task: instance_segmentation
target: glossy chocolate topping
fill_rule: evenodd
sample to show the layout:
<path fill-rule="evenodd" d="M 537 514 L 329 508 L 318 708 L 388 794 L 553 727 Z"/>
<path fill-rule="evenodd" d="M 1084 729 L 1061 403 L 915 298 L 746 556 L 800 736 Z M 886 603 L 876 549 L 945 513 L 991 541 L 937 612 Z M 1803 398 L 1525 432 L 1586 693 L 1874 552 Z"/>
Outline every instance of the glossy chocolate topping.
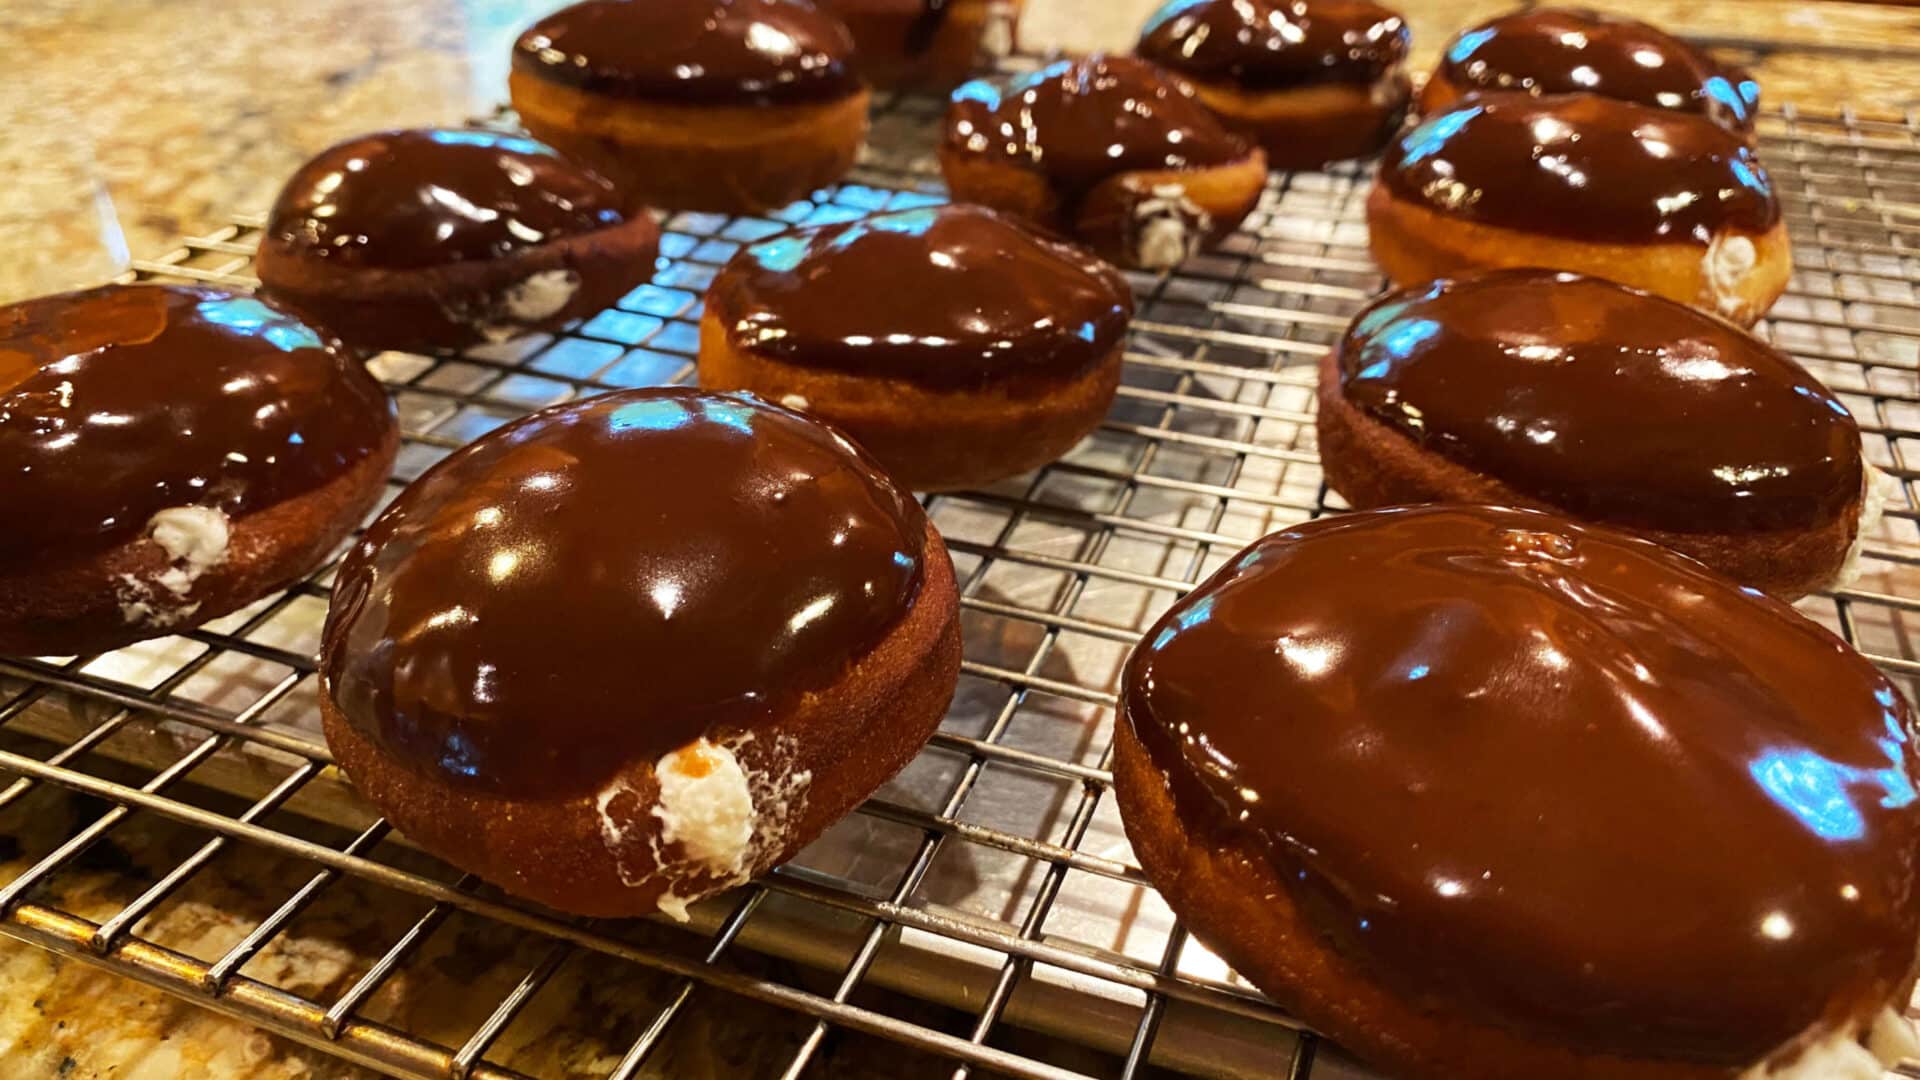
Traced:
<path fill-rule="evenodd" d="M 652 761 L 704 735 L 716 738 L 745 729 L 807 692 L 831 684 L 897 626 L 918 594 L 925 548 L 924 513 L 872 461 L 828 428 L 747 395 L 665 388 L 610 394 L 537 412 L 453 454 L 414 482 L 377 520 L 339 572 L 325 635 L 322 668 L 329 697 L 346 721 L 408 768 L 460 786 L 521 796 L 584 794 L 635 761 Z"/>
<path fill-rule="evenodd" d="M 1136 57 L 1096 55 L 1084 59 L 1058 61 L 1003 85 L 983 79 L 971 82 L 954 91 L 947 119 L 946 142 L 950 148 L 1018 163 L 1045 175 L 1056 188 L 1076 197 L 1118 172 L 1213 167 L 1243 160 L 1252 151 L 1242 139 L 1226 130 L 1179 79 Z"/>
<path fill-rule="evenodd" d="M 1768 177 L 1751 150 L 1738 137 L 1700 117 L 1583 94 L 1539 97 L 1505 93 L 1480 96 L 1433 116 L 1389 147 L 1381 163 L 1380 178 L 1394 194 L 1438 212 L 1488 224 L 1601 242 L 1638 243 L 1695 241 L 1706 245 L 1717 231 L 1734 227 L 1756 235 L 1776 225 L 1780 211 Z"/>
<path fill-rule="evenodd" d="M 919 14 L 909 26 L 905 41 L 905 50 L 911 55 L 922 54 L 931 48 L 950 11 L 950 0 L 919 0 Z"/>
<path fill-rule="evenodd" d="M 1063 378 L 1081 374 L 1109 356 L 1123 338 L 1133 308 L 1130 290 L 1121 275 L 1084 250 L 1043 238 L 1015 221 L 980 207 L 945 206 L 905 211 L 778 237 L 743 249 L 714 283 L 707 304 L 738 345 L 797 365 L 899 378 L 943 388 L 979 387 L 1001 377 L 1028 375 Z"/>
<path fill-rule="evenodd" d="M 619 224 L 627 219 L 611 184 L 532 140 L 488 132 L 460 130 L 405 130 L 366 135 L 334 146 L 305 164 L 283 188 L 266 226 L 267 241 L 292 254 L 344 267 L 410 269 L 501 257 L 543 243 Z"/>
<path fill-rule="evenodd" d="M 1257 542 L 1160 620 L 1128 663 L 1123 716 L 1168 778 L 1178 807 L 1202 838 L 1228 830 L 1267 853 L 1303 919 L 1376 980 L 1410 1002 L 1582 1052 L 1740 1068 L 1760 1062 L 1824 1016 L 1875 1014 L 1912 966 L 1920 933 L 1920 812 L 1909 706 L 1872 666 L 1816 624 L 1655 545 L 1544 514 L 1479 507 L 1430 507 L 1348 515 L 1302 525 Z"/>
<path fill-rule="evenodd" d="M 1196 80 L 1236 84 L 1249 89 L 1281 89 L 1327 83 L 1373 84 L 1404 60 L 1411 36 L 1401 16 L 1368 0 L 1169 0 L 1148 19 L 1136 48 L 1138 55 Z"/>
<path fill-rule="evenodd" d="M 1849 514 L 1860 499 L 1863 469 L 1858 425 L 1831 393 L 1790 358 L 1737 329 L 1687 307 L 1594 278 L 1518 269 L 1405 290 L 1385 297 L 1355 319 L 1339 349 L 1340 387 L 1351 404 L 1429 450 L 1500 480 L 1521 493 L 1590 519 L 1686 532 L 1813 528 Z"/>
<path fill-rule="evenodd" d="M 778 104 L 840 100 L 862 88 L 848 61 L 854 46 L 843 23 L 806 0 L 585 0 L 544 18 L 520 36 L 514 51 L 514 66 L 554 82 L 601 95 L 694 104 Z"/>
<path fill-rule="evenodd" d="M 202 506 L 238 517 L 323 487 L 378 451 L 392 435 L 394 411 L 380 384 L 360 363 L 288 313 L 261 299 L 199 286 L 113 286 L 35 299 L 0 309 L 0 541 L 0 560 L 14 566 L 88 557 L 141 536 L 154 514 L 173 507 Z"/>
<path fill-rule="evenodd" d="M 1536 94 L 1588 92 L 1659 108 L 1705 115 L 1727 129 L 1743 133 L 1751 130 L 1759 96 L 1759 85 L 1742 73 L 1729 71 L 1704 53 L 1642 21 L 1578 8 L 1542 8 L 1503 16 L 1462 32 L 1450 44 L 1435 75 L 1464 93 L 1480 90 L 1522 90 Z"/>

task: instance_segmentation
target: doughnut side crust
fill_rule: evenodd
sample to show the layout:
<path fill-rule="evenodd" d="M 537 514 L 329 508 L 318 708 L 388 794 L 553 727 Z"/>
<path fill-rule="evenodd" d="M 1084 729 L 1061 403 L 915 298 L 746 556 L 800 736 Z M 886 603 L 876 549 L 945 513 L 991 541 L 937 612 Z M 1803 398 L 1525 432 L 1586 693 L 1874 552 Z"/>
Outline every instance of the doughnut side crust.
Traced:
<path fill-rule="evenodd" d="M 1418 112 L 1424 116 L 1436 114 L 1450 107 L 1464 96 L 1463 91 L 1437 68 L 1426 80 L 1418 96 Z"/>
<path fill-rule="evenodd" d="M 1331 351 L 1321 360 L 1316 424 L 1319 453 L 1327 483 L 1357 509 L 1426 502 L 1467 502 L 1567 512 L 1514 490 L 1504 482 L 1429 451 L 1353 406 L 1340 390 L 1337 351 Z M 1701 561 L 1742 584 L 1752 586 L 1788 602 L 1833 584 L 1842 574 L 1860 526 L 1865 481 L 1845 514 L 1822 528 L 1757 532 L 1689 533 L 1634 527 L 1630 531 Z"/>
<path fill-rule="evenodd" d="M 1628 245 L 1580 241 L 1453 218 L 1401 199 L 1376 182 L 1366 201 L 1370 245 L 1375 260 L 1395 285 L 1409 285 L 1486 268 L 1533 267 L 1580 272 L 1629 285 L 1697 308 L 1743 326 L 1752 326 L 1784 292 L 1792 272 L 1790 244 L 1784 220 L 1760 235 L 1727 229 L 1705 250 L 1693 242 Z"/>
<path fill-rule="evenodd" d="M 903 379 L 858 375 L 791 364 L 735 343 L 710 308 L 702 320 L 698 378 L 704 388 L 740 390 L 816 415 L 846 432 L 880 461 L 892 476 L 913 491 L 935 491 L 978 486 L 1038 467 L 1058 458 L 1100 424 L 1111 404 L 1120 379 L 1122 346 L 1117 345 L 1091 369 L 1065 378 L 1036 377 L 996 380 L 980 388 L 955 391 L 931 389 Z"/>
<path fill-rule="evenodd" d="M 1123 716 L 1115 725 L 1114 789 L 1126 832 L 1140 864 L 1172 909 L 1196 936 L 1273 999 L 1313 1027 L 1398 1076 L 1413 1080 L 1539 1080 L 1729 1080 L 1726 1068 L 1582 1054 L 1406 1000 L 1371 979 L 1355 961 L 1329 947 L 1291 900 L 1288 886 L 1258 852 L 1236 838 L 1183 819 L 1161 774 Z M 1857 1019 L 1861 1031 L 1872 1026 L 1885 1002 L 1833 1002 L 1835 1024 Z M 1759 1080 L 1759 1068 L 1742 1074 L 1744 1080 Z"/>
<path fill-rule="evenodd" d="M 0 568 L 0 655 L 87 655 L 186 630 L 232 612 L 294 582 L 314 568 L 359 526 L 380 500 L 400 441 L 396 424 L 378 450 L 330 482 L 301 495 L 228 521 L 225 549 L 217 561 L 183 579 L 184 564 L 148 534 L 88 558 L 32 568 Z"/>
<path fill-rule="evenodd" d="M 526 128 L 540 140 L 611 179 L 634 202 L 674 209 L 743 213 L 778 209 L 841 177 L 851 168 L 867 133 L 870 92 L 862 90 L 837 101 L 780 105 L 688 105 L 623 99 L 576 90 L 515 69 L 509 76 L 510 97 Z"/>
<path fill-rule="evenodd" d="M 448 263 L 430 268 L 396 269 L 340 267 L 291 255 L 272 242 L 263 244 L 255 260 L 264 293 L 293 305 L 355 346 L 370 349 L 427 350 L 503 340 L 560 326 L 604 309 L 652 276 L 661 230 L 648 212 L 636 209 L 631 220 L 602 230 L 549 241 L 502 258 Z"/>
<path fill-rule="evenodd" d="M 682 841 L 663 838 L 662 790 L 653 761 L 628 762 L 598 791 L 543 798 L 510 798 L 450 786 L 397 765 L 356 731 L 321 694 L 321 714 L 328 745 L 356 788 L 409 838 L 440 858 L 521 897 L 576 915 L 634 918 L 660 910 L 679 912 L 685 904 L 743 881 L 691 857 Z M 748 874 L 759 873 L 793 856 L 908 763 L 937 728 L 956 689 L 960 659 L 957 588 L 945 546 L 929 523 L 924 580 L 914 605 L 898 627 L 832 685 L 802 697 L 792 709 L 726 744 L 753 786 L 757 824 Z M 634 673 L 608 673 L 608 677 L 649 678 L 643 663 Z"/>
<path fill-rule="evenodd" d="M 987 50 L 986 36 L 994 0 L 950 0 L 929 46 L 921 53 L 908 53 L 905 48 L 907 34 L 922 14 L 909 6 L 862 3 L 856 0 L 822 5 L 840 15 L 859 45 L 854 62 L 864 80 L 879 89 L 908 88 L 947 90 L 966 80 L 979 66 L 981 54 Z"/>
<path fill-rule="evenodd" d="M 1265 150 L 1270 168 L 1289 170 L 1314 169 L 1332 162 L 1370 156 L 1383 149 L 1397 132 L 1406 113 L 1410 92 L 1408 78 L 1397 70 L 1371 86 L 1336 83 L 1270 90 L 1249 90 L 1237 86 L 1188 78 L 1197 96 L 1226 126 L 1249 137 Z"/>

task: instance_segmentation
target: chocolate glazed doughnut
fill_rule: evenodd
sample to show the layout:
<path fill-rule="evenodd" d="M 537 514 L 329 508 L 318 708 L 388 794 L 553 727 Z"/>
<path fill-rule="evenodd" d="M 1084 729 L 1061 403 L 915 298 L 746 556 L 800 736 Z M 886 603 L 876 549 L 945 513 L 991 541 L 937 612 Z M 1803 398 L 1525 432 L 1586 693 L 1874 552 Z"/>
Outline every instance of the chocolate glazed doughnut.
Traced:
<path fill-rule="evenodd" d="M 627 211 L 609 181 L 561 158 L 542 144 L 493 132 L 435 129 L 382 132 L 349 140 L 320 153 L 287 181 L 269 217 L 255 262 L 263 290 L 313 316 L 350 343 L 369 350 L 453 348 L 552 328 L 599 311 L 651 277 L 660 231 L 645 210 Z"/>
<path fill-rule="evenodd" d="M 515 47 L 509 85 L 512 102 L 530 133 L 612 179 L 633 202 L 676 209 L 745 213 L 780 208 L 845 175 L 865 138 L 869 93 L 852 68 L 853 41 L 843 23 L 806 0 L 585 0 L 547 16 L 521 35 Z"/>
<path fill-rule="evenodd" d="M 1392 293 L 1361 313 L 1322 365 L 1317 423 L 1319 448 L 1328 483 L 1358 508 L 1431 501 L 1496 503 L 1551 509 L 1627 529 L 1702 561 L 1737 581 L 1789 600 L 1847 579 L 1863 536 L 1880 517 L 1886 476 L 1863 460 L 1858 425 L 1832 394 L 1787 355 L 1691 308 L 1597 279 L 1535 270 L 1512 270 Z"/>
<path fill-rule="evenodd" d="M 1274 168 L 1309 169 L 1378 152 L 1401 127 L 1410 95 L 1409 81 L 1401 68 L 1411 37 L 1400 14 L 1367 0 L 1169 0 L 1148 19 L 1135 50 L 1138 55 L 1186 78 L 1202 102 L 1228 126 L 1260 144 Z"/>
<path fill-rule="evenodd" d="M 1059 61 L 1002 86 L 986 79 L 968 83 L 953 93 L 938 159 L 954 199 L 992 207 L 1077 238 L 1117 265 L 1164 270 L 1234 230 L 1255 205 L 1266 179 L 1264 152 L 1223 128 L 1184 81 L 1134 57 L 1100 55 Z"/>
<path fill-rule="evenodd" d="M 945 548 L 917 504 L 861 452 L 825 425 L 750 397 L 673 388 L 616 393 L 544 410 L 494 432 L 443 460 L 396 498 L 340 568 L 322 647 L 322 716 L 329 746 L 360 792 L 421 847 L 520 896 L 586 916 L 685 915 L 685 906 L 785 860 L 907 763 L 938 725 L 958 681 L 957 587 Z"/>
<path fill-rule="evenodd" d="M 399 430 L 384 390 L 355 357 L 271 302 L 202 286 L 119 285 L 35 299 L 0 309 L 0 501 L 7 523 L 0 531 L 0 655 L 92 654 L 187 629 L 240 608 L 312 571 L 358 524 L 380 496 L 396 450 Z"/>
<path fill-rule="evenodd" d="M 902 483 L 918 491 L 982 485 L 1054 461 L 1105 417 L 1118 383 L 1133 296 L 1123 277 L 1086 251 L 1046 239 L 1025 225 L 983 208 L 951 205 L 889 214 L 779 237 L 743 249 L 714 280 L 706 300 L 699 365 L 702 386 L 751 391 L 822 417 L 848 432 Z"/>
<path fill-rule="evenodd" d="M 1537 8 L 1503 15 L 1461 32 L 1453 39 L 1422 91 L 1421 108 L 1427 115 L 1445 110 L 1466 95 L 1486 91 L 1521 91 L 1535 95 L 1588 92 L 1643 105 L 1700 115 L 1750 140 L 1759 101 L 1759 86 L 1746 73 L 1724 67 L 1702 51 L 1639 20 L 1578 8 Z"/>
<path fill-rule="evenodd" d="M 1783 292 L 1791 272 L 1791 249 L 1777 199 L 1765 171 L 1744 141 L 1703 117 L 1585 94 L 1533 97 L 1520 93 L 1480 94 L 1428 119 L 1388 148 L 1367 203 L 1370 246 L 1375 259 L 1395 284 L 1410 285 L 1494 267 L 1539 267 L 1585 273 L 1627 284 L 1751 326 Z"/>
<path fill-rule="evenodd" d="M 1917 1045 L 1902 1010 L 1913 986 L 1920 927 L 1920 767 L 1909 705 L 1877 669 L 1820 626 L 1655 544 L 1536 512 L 1475 506 L 1362 512 L 1304 524 L 1254 543 L 1151 628 L 1127 664 L 1116 736 L 1115 793 L 1135 855 L 1176 914 L 1229 964 L 1302 1019 L 1395 1076 L 1416 1080 L 1731 1080 L 1874 1080 Z"/>
<path fill-rule="evenodd" d="M 856 44 L 855 65 L 861 76 L 876 88 L 950 89 L 972 74 L 989 54 L 1003 54 L 1011 48 L 1011 24 L 1017 15 L 1020 0 L 821 0 L 821 6 L 839 16 L 846 24 Z"/>

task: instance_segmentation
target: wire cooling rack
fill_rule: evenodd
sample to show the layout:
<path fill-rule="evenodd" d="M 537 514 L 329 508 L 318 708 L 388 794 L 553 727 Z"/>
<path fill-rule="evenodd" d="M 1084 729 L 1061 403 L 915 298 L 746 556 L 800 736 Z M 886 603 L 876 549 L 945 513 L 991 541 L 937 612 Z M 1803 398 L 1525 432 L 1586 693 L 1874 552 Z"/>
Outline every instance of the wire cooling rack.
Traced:
<path fill-rule="evenodd" d="M 356 1063 L 399 1076 L 672 1075 L 687 1045 L 751 1045 L 724 1075 L 849 1075 L 855 1044 L 887 1046 L 875 1075 L 1362 1077 L 1369 1074 L 1292 1022 L 1184 934 L 1134 863 L 1108 795 L 1115 679 L 1128 646 L 1165 607 L 1253 538 L 1339 507 L 1323 486 L 1311 432 L 1316 359 L 1382 283 L 1365 252 L 1363 170 L 1277 175 L 1242 230 L 1171 274 L 1131 278 L 1140 298 L 1120 394 L 1108 422 L 1060 463 L 989 489 L 929 499 L 961 574 L 966 655 L 960 693 L 939 735 L 908 771 L 788 867 L 697 909 L 693 932 L 646 922 L 580 922 L 521 904 L 410 849 L 344 787 L 316 730 L 314 653 L 331 570 L 207 627 L 105 656 L 0 662 L 0 868 L 0 933 L 108 969 Z M 1901 482 L 1856 586 L 1803 604 L 1912 690 L 1920 593 L 1920 519 L 1905 458 L 1920 429 L 1920 125 L 1787 111 L 1764 118 L 1762 143 L 1794 235 L 1797 275 L 1761 332 L 1805 361 L 1856 412 L 1874 459 Z M 393 490 L 453 448 L 530 409 L 607 389 L 692 381 L 701 290 L 738 245 L 792 227 L 940 200 L 930 144 L 938 103 L 905 97 L 877 112 L 872 148 L 852 179 L 764 220 L 683 213 L 670 220 L 655 281 L 567 332 L 454 355 L 377 357 L 407 432 Z M 156 260 L 135 263 L 128 280 L 190 280 L 247 288 L 260 219 L 242 216 Z M 458 986 L 456 1020 L 429 1020 L 404 999 L 437 976 Z M 535 1051 L 557 1040 L 586 1048 L 562 1067 Z M 57 796 L 82 808 L 63 815 L 44 809 Z"/>

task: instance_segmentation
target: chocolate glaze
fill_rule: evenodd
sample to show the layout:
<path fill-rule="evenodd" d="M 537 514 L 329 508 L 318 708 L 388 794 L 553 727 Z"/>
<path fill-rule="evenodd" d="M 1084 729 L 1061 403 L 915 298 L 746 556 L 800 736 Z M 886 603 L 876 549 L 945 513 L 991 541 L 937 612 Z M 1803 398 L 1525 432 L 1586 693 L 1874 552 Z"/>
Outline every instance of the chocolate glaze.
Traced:
<path fill-rule="evenodd" d="M 269 301 L 202 287 L 140 285 L 107 287 L 40 298 L 0 308 L 0 508 L 0 560 L 14 567 L 90 557 L 139 537 L 154 514 L 169 507 L 204 506 L 238 517 L 304 494 L 337 479 L 385 446 L 394 427 L 393 409 L 378 381 L 357 360 Z"/>
<path fill-rule="evenodd" d="M 653 761 L 703 735 L 716 738 L 743 730 L 804 693 L 831 683 L 897 626 L 916 597 L 923 570 L 926 524 L 922 510 L 863 454 L 827 427 L 749 396 L 662 388 L 611 394 L 541 411 L 484 437 L 436 465 L 398 497 L 343 563 L 322 646 L 325 690 L 346 721 L 405 767 L 459 786 L 521 796 L 584 794 L 635 761 Z"/>
<path fill-rule="evenodd" d="M 840 100 L 862 89 L 848 62 L 854 46 L 844 24 L 806 0 L 584 0 L 545 17 L 520 36 L 514 49 L 514 67 L 559 84 L 606 96 L 696 104 L 783 104 Z"/>
<path fill-rule="evenodd" d="M 1794 360 L 1726 324 L 1691 308 L 1594 278 L 1536 270 L 1514 270 L 1408 289 L 1386 296 L 1356 318 L 1339 347 L 1341 389 L 1351 404 L 1432 452 L 1496 478 L 1519 492 L 1590 519 L 1679 531 L 1719 532 L 1821 527 L 1851 512 L 1860 498 L 1863 471 L 1859 429 L 1844 407 Z"/>
<path fill-rule="evenodd" d="M 460 261 L 499 258 L 543 243 L 620 224 L 627 219 L 610 182 L 562 158 L 540 142 L 495 133 L 463 130 L 404 130 L 367 135 L 331 147 L 304 165 L 283 188 L 266 225 L 266 241 L 293 255 L 350 268 L 413 269 Z"/>
<path fill-rule="evenodd" d="M 1044 174 L 1056 189 L 1072 200 L 1117 173 L 1141 170 L 1172 170 L 1218 166 L 1240 161 L 1252 151 L 1245 141 L 1226 130 L 1179 79 L 1137 58 L 1097 54 L 1083 59 L 1057 61 L 1003 86 L 985 79 L 967 83 L 954 92 L 944 135 L 949 149 L 1002 159 Z"/>
<path fill-rule="evenodd" d="M 1538 97 L 1505 93 L 1479 96 L 1433 116 L 1387 148 L 1378 175 L 1393 194 L 1437 212 L 1490 224 L 1602 243 L 1710 242 L 1712 235 L 1731 226 L 1758 235 L 1779 221 L 1779 206 L 1766 173 L 1744 141 L 1703 118 L 1585 94 Z"/>
<path fill-rule="evenodd" d="M 908 29 L 904 44 L 906 52 L 910 55 L 923 54 L 931 48 L 950 11 L 950 0 L 920 0 L 920 12 Z"/>
<path fill-rule="evenodd" d="M 1142 57 L 1196 80 L 1233 84 L 1250 89 L 1283 89 L 1330 83 L 1372 85 L 1393 70 L 1406 56 L 1411 34 L 1399 14 L 1366 0 L 1169 0 L 1148 19 L 1135 50 Z"/>
<path fill-rule="evenodd" d="M 1229 832 L 1265 851 L 1311 929 L 1410 1004 L 1586 1052 L 1737 1068 L 1761 1061 L 1819 1019 L 1876 1012 L 1911 968 L 1920 931 L 1920 820 L 1910 710 L 1891 684 L 1839 640 L 1783 605 L 1739 589 L 1696 564 L 1643 541 L 1543 514 L 1478 507 L 1436 507 L 1359 513 L 1306 524 L 1259 541 L 1161 619 L 1128 664 L 1123 717 L 1168 778 L 1178 808 L 1200 839 Z"/>
<path fill-rule="evenodd" d="M 1541 8 L 1498 17 L 1459 33 L 1446 50 L 1436 74 L 1463 94 L 1481 90 L 1523 90 L 1536 95 L 1587 92 L 1665 109 L 1704 115 L 1723 127 L 1743 134 L 1751 130 L 1759 98 L 1759 85 L 1744 73 L 1726 69 L 1706 54 L 1642 21 L 1580 8 Z"/>
<path fill-rule="evenodd" d="M 796 365 L 898 378 L 941 388 L 975 388 L 1009 376 L 1075 377 L 1110 355 L 1123 338 L 1133 308 L 1130 289 L 1121 275 L 1084 250 L 1045 239 L 1028 228 L 988 209 L 952 205 L 903 211 L 778 237 L 742 250 L 714 283 L 707 304 L 738 345 Z"/>

